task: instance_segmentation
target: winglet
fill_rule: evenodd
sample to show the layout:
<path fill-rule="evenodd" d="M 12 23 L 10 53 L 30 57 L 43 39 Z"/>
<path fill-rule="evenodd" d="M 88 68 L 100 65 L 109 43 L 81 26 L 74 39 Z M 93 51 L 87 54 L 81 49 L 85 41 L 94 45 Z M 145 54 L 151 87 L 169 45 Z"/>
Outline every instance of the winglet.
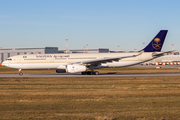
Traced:
<path fill-rule="evenodd" d="M 166 35 L 168 31 L 169 30 L 161 30 L 153 39 L 143 50 L 145 51 L 143 52 L 160 52 L 162 48 Z"/>

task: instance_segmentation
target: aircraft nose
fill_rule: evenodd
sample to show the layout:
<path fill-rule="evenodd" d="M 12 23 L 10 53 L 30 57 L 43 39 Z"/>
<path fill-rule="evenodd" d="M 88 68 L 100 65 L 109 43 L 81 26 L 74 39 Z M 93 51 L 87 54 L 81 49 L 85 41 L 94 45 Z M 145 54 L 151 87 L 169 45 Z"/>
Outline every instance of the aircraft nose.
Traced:
<path fill-rule="evenodd" d="M 6 66 L 4 65 L 8 62 L 5 61 L 1 63 L 0 62 L 0 66 Z"/>

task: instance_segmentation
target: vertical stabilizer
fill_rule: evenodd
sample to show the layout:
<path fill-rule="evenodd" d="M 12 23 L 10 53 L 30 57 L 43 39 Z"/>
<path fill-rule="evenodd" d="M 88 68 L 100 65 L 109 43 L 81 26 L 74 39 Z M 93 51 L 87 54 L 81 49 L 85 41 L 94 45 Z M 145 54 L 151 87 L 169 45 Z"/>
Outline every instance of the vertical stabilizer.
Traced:
<path fill-rule="evenodd" d="M 169 30 L 161 30 L 153 39 L 143 50 L 145 51 L 143 52 L 160 52 L 162 48 L 166 35 L 168 31 Z"/>

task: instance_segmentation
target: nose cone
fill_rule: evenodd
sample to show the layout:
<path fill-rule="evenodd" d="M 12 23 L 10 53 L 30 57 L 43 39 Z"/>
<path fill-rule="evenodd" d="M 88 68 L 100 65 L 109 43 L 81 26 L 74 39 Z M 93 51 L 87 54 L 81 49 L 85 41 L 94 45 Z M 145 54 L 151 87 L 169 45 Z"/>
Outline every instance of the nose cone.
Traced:
<path fill-rule="evenodd" d="M 2 63 L 0 63 L 0 66 L 2 66 Z"/>
<path fill-rule="evenodd" d="M 8 61 L 3 61 L 5 62 L 2 62 L 0 66 L 5 66 L 7 62 Z"/>

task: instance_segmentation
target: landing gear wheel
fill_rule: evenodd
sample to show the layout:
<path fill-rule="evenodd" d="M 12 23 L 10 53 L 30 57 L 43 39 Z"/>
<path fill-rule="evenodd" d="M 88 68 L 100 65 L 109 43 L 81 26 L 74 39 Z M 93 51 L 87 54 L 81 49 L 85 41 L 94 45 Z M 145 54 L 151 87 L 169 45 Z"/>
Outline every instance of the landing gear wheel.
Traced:
<path fill-rule="evenodd" d="M 99 73 L 100 72 L 96 71 L 95 70 L 94 75 L 99 75 Z"/>
<path fill-rule="evenodd" d="M 24 74 L 21 72 L 18 74 L 21 76 Z"/>
<path fill-rule="evenodd" d="M 92 75 L 93 73 L 91 71 L 87 71 L 87 75 Z"/>
<path fill-rule="evenodd" d="M 99 72 L 97 71 L 91 72 L 93 71 L 88 71 L 84 72 L 81 72 L 82 75 L 99 75 Z"/>
<path fill-rule="evenodd" d="M 86 72 L 81 72 L 82 75 L 86 75 L 88 73 Z"/>

